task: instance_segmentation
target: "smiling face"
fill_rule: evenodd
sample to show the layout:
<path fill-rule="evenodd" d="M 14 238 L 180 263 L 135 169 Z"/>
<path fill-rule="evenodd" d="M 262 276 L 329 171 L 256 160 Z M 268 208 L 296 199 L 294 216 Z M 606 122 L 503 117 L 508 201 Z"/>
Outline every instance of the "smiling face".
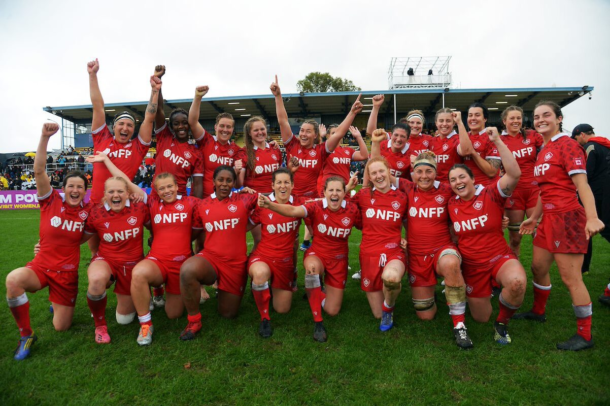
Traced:
<path fill-rule="evenodd" d="M 408 134 L 404 129 L 400 128 L 395 128 L 392 133 L 391 138 L 391 147 L 393 152 L 397 152 L 402 150 L 406 144 L 408 139 Z"/>
<path fill-rule="evenodd" d="M 178 189 L 175 179 L 171 176 L 167 176 L 169 177 L 157 178 L 155 179 L 154 186 L 158 196 L 166 203 L 173 203 L 175 200 L 176 202 Z"/>
<path fill-rule="evenodd" d="M 425 191 L 429 190 L 434 186 L 434 182 L 436 178 L 436 170 L 428 165 L 418 165 L 414 170 L 412 175 L 414 183 L 416 183 L 421 190 Z"/>
<path fill-rule="evenodd" d="M 561 116 L 557 117 L 554 111 L 550 106 L 546 105 L 539 105 L 534 111 L 534 126 L 537 132 L 546 137 L 552 137 L 560 132 L 560 124 L 564 118 Z"/>
<path fill-rule="evenodd" d="M 135 123 L 131 120 L 127 118 L 124 118 L 117 121 L 113 126 L 114 136 L 116 141 L 121 144 L 125 144 L 129 142 L 135 131 Z"/>
<path fill-rule="evenodd" d="M 477 107 L 471 107 L 468 112 L 468 124 L 470 129 L 472 133 L 478 133 L 482 131 L 485 127 L 487 120 L 484 116 L 483 108 Z"/>
<path fill-rule="evenodd" d="M 275 175 L 275 179 L 272 183 L 272 188 L 274 192 L 276 199 L 281 203 L 285 203 L 289 200 L 293 187 L 294 186 L 289 174 L 283 173 L 279 173 Z"/>
<path fill-rule="evenodd" d="M 384 162 L 372 162 L 367 165 L 368 175 L 370 180 L 375 188 L 383 192 L 384 192 L 390 189 L 390 174 L 389 169 Z"/>
<path fill-rule="evenodd" d="M 86 194 L 86 186 L 84 180 L 79 177 L 75 176 L 68 178 L 66 184 L 62 189 L 65 195 L 65 200 L 68 205 L 72 207 L 75 207 L 81 204 Z"/>
<path fill-rule="evenodd" d="M 235 179 L 233 173 L 227 170 L 220 170 L 214 179 L 214 184 L 215 190 L 218 200 L 222 200 L 229 196 L 233 187 L 235 183 Z"/>
<path fill-rule="evenodd" d="M 455 123 L 451 113 L 445 112 L 447 113 L 442 113 L 438 114 L 436 121 L 436 126 L 439 132 L 440 136 L 447 137 L 453 131 Z"/>
<path fill-rule="evenodd" d="M 522 122 L 523 120 L 522 113 L 516 110 L 507 112 L 506 118 L 502 121 L 505 127 L 507 132 L 511 135 L 517 135 L 520 131 L 522 127 Z"/>
<path fill-rule="evenodd" d="M 251 137 L 253 144 L 259 147 L 264 147 L 266 142 L 267 136 L 267 130 L 264 121 L 257 120 L 252 123 L 249 133 L 249 137 Z"/>
<path fill-rule="evenodd" d="M 214 127 L 216 136 L 218 141 L 222 144 L 227 144 L 232 136 L 234 128 L 234 120 L 222 117 Z"/>
<path fill-rule="evenodd" d="M 408 125 L 410 126 L 412 135 L 419 135 L 422 131 L 423 127 L 423 123 L 421 119 L 417 117 L 414 117 L 409 120 L 408 121 Z"/>
<path fill-rule="evenodd" d="M 340 208 L 345 196 L 345 187 L 342 181 L 334 180 L 327 182 L 324 192 L 324 195 L 326 199 L 328 205 L 331 211 L 338 211 Z"/>
<path fill-rule="evenodd" d="M 453 168 L 449 173 L 449 179 L 450 185 L 454 193 L 459 196 L 462 200 L 468 201 L 472 199 L 474 195 L 475 191 L 474 183 L 474 179 L 470 177 L 466 170 L 462 168 Z"/>
<path fill-rule="evenodd" d="M 171 128 L 176 137 L 180 142 L 184 142 L 188 140 L 189 133 L 189 129 L 188 118 L 186 114 L 182 113 L 175 113 L 171 118 Z"/>
<path fill-rule="evenodd" d="M 301 146 L 306 147 L 304 148 L 309 148 L 313 147 L 316 137 L 317 139 L 317 134 L 314 125 L 309 123 L 302 123 L 299 133 L 299 139 Z"/>
<path fill-rule="evenodd" d="M 124 181 L 117 179 L 111 178 L 106 181 L 105 186 L 104 197 L 106 202 L 110 207 L 112 211 L 116 212 L 120 212 L 125 206 L 129 196 L 126 183 Z"/>

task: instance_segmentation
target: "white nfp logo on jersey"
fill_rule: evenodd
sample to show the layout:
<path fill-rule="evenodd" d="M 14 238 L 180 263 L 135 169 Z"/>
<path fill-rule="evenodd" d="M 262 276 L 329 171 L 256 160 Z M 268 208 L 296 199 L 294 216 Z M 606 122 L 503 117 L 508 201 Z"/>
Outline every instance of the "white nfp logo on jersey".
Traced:
<path fill-rule="evenodd" d="M 484 215 L 463 221 L 458 221 L 454 222 L 454 228 L 456 232 L 460 232 L 460 230 L 465 231 L 469 231 L 477 229 L 477 227 L 481 228 L 485 226 L 485 224 L 488 219 L 488 215 Z"/>
<path fill-rule="evenodd" d="M 322 224 L 319 224 L 318 226 L 318 230 L 320 233 L 324 233 L 328 230 L 327 229 L 326 225 Z"/>
<path fill-rule="evenodd" d="M 276 232 L 276 229 L 274 225 L 268 225 L 267 228 L 268 233 L 272 234 Z"/>
<path fill-rule="evenodd" d="M 155 215 L 154 220 L 155 224 L 164 223 L 175 223 L 179 222 L 181 223 L 185 221 L 187 217 L 187 213 L 170 213 L 166 214 L 162 214 L 164 215 L 159 214 Z"/>
<path fill-rule="evenodd" d="M 550 164 L 546 163 L 542 164 L 541 164 L 534 167 L 534 175 L 537 176 L 543 176 L 548 169 L 550 169 Z"/>
<path fill-rule="evenodd" d="M 411 217 L 416 217 L 416 216 L 425 218 L 440 217 L 444 212 L 444 207 L 433 207 L 427 208 L 421 207 L 417 210 L 414 206 L 410 208 L 409 213 Z"/>
<path fill-rule="evenodd" d="M 398 213 L 393 211 L 377 209 L 377 210 L 370 208 L 366 210 L 366 216 L 369 218 L 378 218 L 378 219 L 394 221 L 400 219 L 401 215 Z"/>
<path fill-rule="evenodd" d="M 212 162 L 216 162 L 218 158 L 216 154 L 211 154 L 209 157 L 209 161 Z"/>
<path fill-rule="evenodd" d="M 257 166 L 255 169 L 255 172 L 258 174 L 262 174 L 263 172 L 263 168 L 261 166 Z"/>
<path fill-rule="evenodd" d="M 178 166 L 182 166 L 180 167 L 185 168 L 190 165 L 188 161 L 184 158 L 180 156 L 173 153 L 170 149 L 166 149 L 163 154 L 163 156 L 167 158 Z M 190 157 L 190 152 L 189 155 Z"/>
<path fill-rule="evenodd" d="M 217 221 L 215 221 L 212 223 L 208 222 L 205 226 L 207 231 L 211 232 L 212 231 L 221 231 L 229 229 L 229 228 L 234 229 L 239 222 L 239 218 L 232 218 L 228 219 L 225 219 Z"/>
<path fill-rule="evenodd" d="M 61 230 L 66 230 L 71 232 L 78 231 L 82 231 L 84 227 L 84 223 L 67 219 L 62 222 L 61 218 L 58 216 L 54 216 L 50 221 L 52 227 L 57 228 L 61 226 Z"/>
<path fill-rule="evenodd" d="M 54 216 L 51 220 L 51 225 L 56 228 L 61 224 L 61 218 L 58 216 Z"/>

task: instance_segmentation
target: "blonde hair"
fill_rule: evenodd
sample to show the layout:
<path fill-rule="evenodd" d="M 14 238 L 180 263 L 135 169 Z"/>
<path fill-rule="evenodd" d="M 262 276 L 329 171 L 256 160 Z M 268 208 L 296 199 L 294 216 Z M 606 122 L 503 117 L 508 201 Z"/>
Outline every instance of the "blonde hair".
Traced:
<path fill-rule="evenodd" d="M 373 188 L 374 186 L 372 181 L 370 178 L 369 169 L 370 165 L 371 165 L 375 163 L 382 163 L 387 169 L 389 174 L 391 169 L 389 164 L 385 158 L 380 156 L 381 157 L 377 157 L 369 159 L 366 165 L 365 169 L 365 173 L 369 176 L 368 183 L 366 187 L 370 188 L 371 197 L 373 194 Z"/>
<path fill-rule="evenodd" d="M 419 165 L 427 165 L 433 167 L 436 172 L 437 167 L 436 156 L 432 151 L 425 151 L 421 153 L 415 158 L 413 165 L 413 169 L 414 169 Z"/>
<path fill-rule="evenodd" d="M 156 192 L 157 188 L 156 187 L 156 182 L 159 180 L 165 179 L 170 177 L 177 186 L 177 183 L 176 179 L 174 175 L 168 172 L 164 172 L 157 175 L 156 176 L 153 182 L 153 186 Z"/>

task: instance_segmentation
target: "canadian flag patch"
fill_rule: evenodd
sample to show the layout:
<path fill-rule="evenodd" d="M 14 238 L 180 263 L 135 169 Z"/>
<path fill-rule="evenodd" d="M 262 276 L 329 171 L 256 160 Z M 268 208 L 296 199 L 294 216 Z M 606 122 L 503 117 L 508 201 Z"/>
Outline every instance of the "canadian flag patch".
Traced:
<path fill-rule="evenodd" d="M 137 217 L 133 216 L 132 216 L 131 217 L 127 219 L 128 224 L 132 225 L 132 226 L 136 224 L 137 222 Z"/>
<path fill-rule="evenodd" d="M 473 207 L 477 210 L 481 210 L 483 206 L 483 202 L 482 201 L 478 201 L 474 203 Z"/>
<path fill-rule="evenodd" d="M 232 204 L 228 206 L 228 210 L 232 212 L 233 213 L 235 213 L 237 210 L 237 206 Z"/>

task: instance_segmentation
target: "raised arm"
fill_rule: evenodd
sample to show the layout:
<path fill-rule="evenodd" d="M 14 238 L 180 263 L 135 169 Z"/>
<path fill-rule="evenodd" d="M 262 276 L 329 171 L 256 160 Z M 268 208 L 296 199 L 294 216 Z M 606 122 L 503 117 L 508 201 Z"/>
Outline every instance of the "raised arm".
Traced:
<path fill-rule="evenodd" d="M 377 129 L 377 125 L 378 115 L 380 108 L 384 101 L 384 95 L 379 94 L 373 97 L 372 102 L 373 100 L 373 107 L 370 114 L 367 124 L 366 134 L 369 135 L 373 133 Z"/>
<path fill-rule="evenodd" d="M 40 197 L 46 196 L 51 190 L 51 185 L 50 180 L 46 172 L 47 150 L 49 139 L 53 135 L 59 130 L 59 125 L 55 123 L 44 123 L 34 162 L 34 173 L 37 189 L 37 195 Z"/>
<path fill-rule="evenodd" d="M 501 163 L 499 160 L 487 160 L 482 157 L 476 152 L 464 125 L 461 116 L 461 112 L 455 110 L 452 114 L 458 128 L 459 140 L 459 144 L 457 148 L 457 151 L 460 156 L 469 156 L 487 177 L 493 178 L 498 174 L 498 170 Z"/>
<path fill-rule="evenodd" d="M 349 130 L 352 135 L 356 140 L 359 146 L 359 150 L 355 152 L 352 158 L 353 160 L 358 161 L 367 160 L 369 157 L 369 152 L 367 148 L 366 144 L 359 130 L 355 126 L 350 126 Z"/>
<path fill-rule="evenodd" d="M 95 131 L 104 125 L 106 121 L 105 115 L 104 104 L 98 81 L 97 74 L 99 70 L 99 62 L 97 58 L 93 61 L 88 62 L 87 69 L 89 76 L 90 96 L 93 109 L 92 126 L 92 131 Z"/>
<path fill-rule="evenodd" d="M 163 107 L 163 96 L 160 88 L 158 98 L 158 109 L 155 118 L 155 127 L 158 131 L 165 123 L 165 117 Z M 164 76 L 165 72 L 166 72 L 165 65 L 156 65 L 154 75 L 160 79 Z"/>
<path fill-rule="evenodd" d="M 267 208 L 281 215 L 288 217 L 294 217 L 301 218 L 306 217 L 306 212 L 303 206 L 294 206 L 286 204 L 280 204 L 271 202 L 269 198 L 263 194 L 259 194 L 258 203 L 259 207 L 263 208 Z"/>
<path fill-rule="evenodd" d="M 371 134 L 371 151 L 370 158 L 375 158 L 381 156 L 381 152 L 380 143 L 387 140 L 387 132 L 383 129 L 375 129 Z"/>
<path fill-rule="evenodd" d="M 275 81 L 270 85 L 270 89 L 275 98 L 276 112 L 277 117 L 280 129 L 282 140 L 285 144 L 292 136 L 292 130 L 289 123 L 287 113 L 284 104 L 280 88 L 278 82 L 277 75 L 275 75 Z"/>
<path fill-rule="evenodd" d="M 199 122 L 201 101 L 202 97 L 206 95 L 209 90 L 209 86 L 198 86 L 195 90 L 195 95 L 193 101 L 189 110 L 188 119 L 189 126 L 193 135 L 196 140 L 199 140 L 204 135 L 205 131 L 201 124 Z"/>
<path fill-rule="evenodd" d="M 154 75 L 150 77 L 151 91 L 150 99 L 148 105 L 146 109 L 145 116 L 142 123 L 140 127 L 139 134 L 144 143 L 150 143 L 152 139 L 153 126 L 158 109 L 158 99 L 162 84 L 161 79 L 160 79 Z"/>
<path fill-rule="evenodd" d="M 337 128 L 333 135 L 329 137 L 326 142 L 326 148 L 329 152 L 333 152 L 343 138 L 358 113 L 360 113 L 363 107 L 362 103 L 360 101 L 361 94 L 359 94 L 357 98 L 350 111 L 346 117 Z"/>
<path fill-rule="evenodd" d="M 499 180 L 499 185 L 504 195 L 509 196 L 511 195 L 517 184 L 521 175 L 521 171 L 515 157 L 501 139 L 496 127 L 488 127 L 486 131 L 489 137 L 490 141 L 492 141 L 496 147 L 501 158 L 505 173 Z"/>
<path fill-rule="evenodd" d="M 87 156 L 86 161 L 89 163 L 95 163 L 102 162 L 105 164 L 112 176 L 116 177 L 120 177 L 126 180 L 128 184 L 128 189 L 133 193 L 141 196 L 147 193 L 138 186 L 132 182 L 130 178 L 123 172 L 109 159 L 107 155 L 101 152 L 96 152 L 96 155 Z"/>

